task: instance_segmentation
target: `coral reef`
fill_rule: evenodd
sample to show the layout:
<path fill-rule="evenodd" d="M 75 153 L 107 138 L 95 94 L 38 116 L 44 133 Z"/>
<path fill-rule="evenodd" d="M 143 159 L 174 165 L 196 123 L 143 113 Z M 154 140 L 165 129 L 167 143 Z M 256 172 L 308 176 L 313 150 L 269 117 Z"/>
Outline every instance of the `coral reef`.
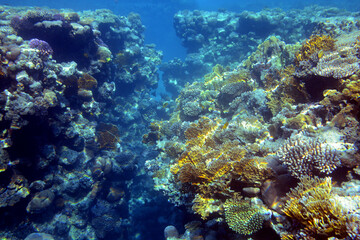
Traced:
<path fill-rule="evenodd" d="M 343 239 L 349 236 L 349 232 L 356 230 L 350 227 L 358 219 L 354 213 L 359 210 L 360 196 L 340 196 L 333 193 L 331 178 L 328 177 L 323 179 L 317 177 L 313 178 L 306 176 L 301 178 L 298 186 L 290 191 L 286 196 L 288 200 L 286 202 L 283 211 L 286 215 L 300 223 L 302 228 L 292 235 L 296 238 L 302 236 L 311 237 L 315 239 L 322 237 L 335 237 L 341 239 Z"/>
<path fill-rule="evenodd" d="M 209 228 L 215 229 L 215 239 L 317 239 L 327 238 L 349 239 L 357 235 L 359 218 L 357 212 L 359 208 L 358 180 L 359 150 L 357 133 L 359 128 L 359 94 L 358 87 L 359 73 L 358 26 L 343 28 L 337 24 L 335 34 L 331 36 L 319 30 L 323 25 L 319 22 L 313 22 L 295 41 L 289 33 L 288 44 L 280 40 L 281 34 L 278 25 L 267 24 L 270 20 L 260 14 L 255 18 L 247 12 L 255 32 L 269 34 L 253 22 L 263 22 L 266 29 L 280 36 L 258 37 L 263 40 L 247 58 L 233 60 L 235 67 L 224 67 L 221 58 L 217 59 L 210 70 L 202 79 L 186 84 L 179 94 L 169 120 L 155 121 L 150 125 L 150 132 L 143 137 L 143 142 L 158 150 L 158 155 L 144 164 L 155 183 L 155 189 L 162 192 L 176 205 L 184 205 L 190 212 L 198 214 Z M 222 20 L 226 26 L 231 25 L 230 16 L 242 18 L 245 14 L 222 12 L 212 13 L 197 11 L 183 11 L 176 15 L 177 32 L 191 53 L 187 56 L 200 55 L 204 49 L 218 49 L 210 43 L 223 35 L 215 29 L 224 25 L 216 22 Z M 175 82 L 178 69 L 167 66 L 171 74 L 171 81 Z M 224 227 L 232 229 L 223 235 Z M 188 236 L 176 234 L 175 239 Z M 209 67 L 209 61 L 204 61 L 203 66 Z M 218 41 L 220 47 L 226 40 Z M 314 21 L 326 21 L 325 17 Z M 231 59 L 231 55 L 220 54 Z M 301 41 L 307 35 L 309 39 Z M 177 61 L 177 68 L 182 65 Z M 297 31 L 306 29 L 299 27 Z M 232 35 L 224 33 L 224 37 Z"/>
<path fill-rule="evenodd" d="M 360 45 L 358 13 L 351 13 L 334 8 L 310 7 L 300 10 L 265 9 L 257 13 L 245 11 L 241 13 L 226 12 L 180 11 L 175 15 L 174 28 L 189 53 L 184 62 L 176 59 L 161 66 L 165 87 L 178 98 L 160 103 L 154 97 L 159 78 L 158 69 L 163 54 L 153 45 L 145 45 L 143 26 L 139 15 L 118 16 L 106 9 L 78 12 L 66 9 L 59 10 L 43 8 L 0 6 L 0 236 L 9 239 L 153 239 L 154 231 L 161 232 L 165 227 L 164 236 L 169 239 L 356 239 L 359 234 L 360 179 L 359 120 L 359 77 Z M 183 234 L 179 233 L 180 225 L 191 218 L 198 220 L 187 223 Z M 190 214 L 183 218 L 178 214 L 184 207 Z"/>
<path fill-rule="evenodd" d="M 151 93 L 156 88 L 158 80 L 157 66 L 161 61 L 161 52 L 156 50 L 154 45 L 144 45 L 143 27 L 139 15 L 118 16 L 107 10 L 77 12 L 67 9 L 60 10 L 36 7 L 20 7 L 0 6 L 0 52 L 1 56 L 0 75 L 0 179 L 1 237 L 11 239 L 129 239 L 140 231 L 144 238 L 153 233 L 144 231 L 150 223 L 140 223 L 139 212 L 144 213 L 145 204 L 167 200 L 151 195 L 152 187 L 144 183 L 143 174 L 137 166 L 152 153 L 142 146 L 140 136 L 146 132 L 145 126 L 158 114 L 165 114 L 165 110 L 157 108 L 157 101 L 151 98 Z M 127 57 L 123 62 L 116 58 L 122 54 Z M 152 228 L 162 231 L 162 226 L 156 226 Z M 142 194 L 146 188 L 149 195 Z"/>
<path fill-rule="evenodd" d="M 328 8 L 317 6 L 310 6 L 303 9 L 293 9 L 288 11 L 284 11 L 280 9 L 264 9 L 259 12 L 244 11 L 239 13 L 222 10 L 215 12 L 203 11 L 195 10 L 191 11 L 187 10 L 180 11 L 174 15 L 174 26 L 177 34 L 188 53 L 185 60 L 175 59 L 168 61 L 162 65 L 161 70 L 164 71 L 164 83 L 167 90 L 175 95 L 179 93 L 182 87 L 188 82 L 197 81 L 217 64 L 234 68 L 247 58 L 250 53 L 256 50 L 256 47 L 271 36 L 276 36 L 285 42 L 294 44 L 309 37 L 313 33 L 319 36 L 325 36 L 330 35 L 334 37 L 359 30 L 359 25 L 357 20 L 356 13 L 347 12 L 343 10 L 335 8 L 332 9 L 333 13 L 329 14 Z M 264 56 L 270 52 L 264 52 Z M 309 43 L 313 43 L 310 38 Z M 305 56 L 311 52 L 306 52 Z M 315 47 L 322 47 L 318 45 Z"/>

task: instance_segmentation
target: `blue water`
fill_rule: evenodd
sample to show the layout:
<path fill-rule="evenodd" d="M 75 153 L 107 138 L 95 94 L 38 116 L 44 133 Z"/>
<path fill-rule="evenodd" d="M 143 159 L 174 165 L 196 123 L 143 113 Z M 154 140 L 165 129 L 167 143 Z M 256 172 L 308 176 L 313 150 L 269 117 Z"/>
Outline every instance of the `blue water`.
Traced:
<path fill-rule="evenodd" d="M 202 10 L 215 11 L 219 9 L 226 9 L 232 11 L 241 11 L 245 10 L 258 11 L 264 8 L 281 8 L 285 10 L 295 8 L 303 8 L 309 5 L 316 5 L 332 7 L 336 7 L 352 11 L 356 11 L 360 10 L 360 4 L 358 1 L 350 0 L 336 1 L 338 0 L 304 0 L 300 1 L 296 0 L 252 0 L 248 1 L 240 0 L 224 0 L 220 1 L 214 0 L 120 0 L 79 0 L 75 1 L 65 0 L 6 0 L 1 0 L 0 4 L 15 6 L 46 6 L 52 8 L 69 8 L 78 11 L 90 9 L 95 9 L 106 8 L 110 9 L 115 13 L 121 15 L 126 15 L 131 12 L 135 12 L 140 14 L 144 25 L 146 26 L 145 39 L 146 43 L 152 43 L 156 44 L 158 49 L 162 50 L 164 54 L 163 60 L 167 61 L 176 57 L 183 59 L 187 53 L 182 47 L 179 39 L 175 34 L 172 23 L 173 21 L 173 16 L 177 11 L 185 9 L 198 9 Z"/>

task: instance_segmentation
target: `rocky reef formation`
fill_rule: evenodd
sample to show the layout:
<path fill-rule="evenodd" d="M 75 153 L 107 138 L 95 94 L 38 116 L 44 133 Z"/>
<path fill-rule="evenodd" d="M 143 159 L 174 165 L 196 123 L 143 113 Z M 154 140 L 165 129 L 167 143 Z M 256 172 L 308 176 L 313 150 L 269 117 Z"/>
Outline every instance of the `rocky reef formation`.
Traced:
<path fill-rule="evenodd" d="M 174 19 L 174 25 L 177 35 L 181 40 L 188 53 L 185 60 L 175 59 L 163 64 L 161 68 L 166 88 L 176 96 L 180 91 L 186 82 L 191 82 L 197 80 L 210 71 L 217 64 L 233 68 L 248 57 L 249 52 L 255 51 L 257 46 L 267 38 L 272 35 L 276 36 L 286 43 L 295 43 L 309 37 L 312 33 L 323 34 L 330 34 L 334 36 L 360 28 L 358 17 L 358 13 L 351 13 L 340 9 L 312 6 L 301 10 L 297 9 L 286 11 L 279 9 L 265 9 L 259 12 L 244 11 L 240 13 L 225 11 L 211 12 L 195 10 L 191 11 L 184 10 L 175 14 Z"/>
<path fill-rule="evenodd" d="M 0 235 L 6 239 L 128 239 L 137 233 L 152 234 L 146 229 L 150 221 L 139 224 L 141 214 L 148 214 L 152 202 L 162 202 L 161 197 L 150 196 L 151 188 L 138 170 L 141 160 L 151 154 L 141 145 L 141 135 L 145 133 L 145 127 L 155 115 L 164 114 L 164 109 L 159 108 L 150 95 L 157 86 L 158 78 L 157 67 L 160 63 L 162 54 L 151 45 L 144 45 L 143 26 L 138 15 L 133 13 L 127 16 L 118 16 L 107 10 L 77 12 L 39 8 L 0 6 L 0 13 L 0 177 Z M 149 193 L 142 192 L 148 185 Z"/>
<path fill-rule="evenodd" d="M 185 206 L 189 212 L 196 213 L 202 220 L 187 224 L 185 233 L 181 235 L 171 227 L 165 229 L 167 239 L 347 239 L 358 238 L 360 231 L 358 223 L 360 218 L 359 171 L 359 126 L 360 32 L 357 25 L 345 30 L 337 25 L 333 35 L 320 34 L 316 31 L 305 41 L 288 45 L 278 37 L 272 36 L 257 46 L 256 50 L 234 68 L 217 65 L 203 79 L 186 85 L 176 100 L 176 107 L 168 121 L 155 121 L 150 126 L 150 132 L 143 137 L 145 142 L 159 150 L 158 157 L 147 161 L 146 165 L 155 182 L 155 188 L 167 195 L 174 204 Z M 205 20 L 202 12 L 180 13 L 196 18 L 200 22 Z M 193 38 L 185 34 L 184 41 L 197 41 L 201 42 L 202 37 Z M 194 53 L 205 46 L 200 43 Z M 204 29 L 212 22 L 207 19 Z M 275 24 L 271 30 L 277 32 Z M 331 17 L 324 24 L 332 22 Z M 197 31 L 192 34 L 202 34 Z M 195 26 L 197 21 L 192 21 Z"/>

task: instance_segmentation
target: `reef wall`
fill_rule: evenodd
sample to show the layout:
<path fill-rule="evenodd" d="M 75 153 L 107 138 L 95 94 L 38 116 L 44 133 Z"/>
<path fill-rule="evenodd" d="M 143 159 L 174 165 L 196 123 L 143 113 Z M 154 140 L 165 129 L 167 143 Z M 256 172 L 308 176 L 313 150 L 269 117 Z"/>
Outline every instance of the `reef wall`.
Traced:
<path fill-rule="evenodd" d="M 29 239 L 40 237 L 50 239 L 129 239 L 139 233 L 144 239 L 153 233 L 147 229 L 164 228 L 155 221 L 143 221 L 142 216 L 155 211 L 165 211 L 150 205 L 163 201 L 161 197 L 151 196 L 151 187 L 139 169 L 144 158 L 151 154 L 141 143 L 141 136 L 153 117 L 165 113 L 149 95 L 157 88 L 158 79 L 157 66 L 161 63 L 162 53 L 156 50 L 154 46 L 144 44 L 144 28 L 138 14 L 132 13 L 127 16 L 118 16 L 106 9 L 79 12 L 32 7 L 16 7 L 0 6 L 0 133 L 0 236 L 5 239 L 25 239 L 27 235 L 36 232 Z"/>

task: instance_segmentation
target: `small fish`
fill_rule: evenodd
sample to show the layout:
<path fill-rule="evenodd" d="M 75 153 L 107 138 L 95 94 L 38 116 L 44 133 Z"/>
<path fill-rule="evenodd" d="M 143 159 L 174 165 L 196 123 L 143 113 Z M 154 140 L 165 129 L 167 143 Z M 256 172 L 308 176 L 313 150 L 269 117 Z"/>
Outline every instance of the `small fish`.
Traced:
<path fill-rule="evenodd" d="M 230 122 L 226 122 L 222 127 L 222 129 L 226 129 L 228 127 L 229 123 Z"/>
<path fill-rule="evenodd" d="M 14 166 L 20 163 L 20 161 L 21 160 L 17 159 L 13 161 L 9 161 L 7 165 L 11 167 L 12 166 Z"/>

